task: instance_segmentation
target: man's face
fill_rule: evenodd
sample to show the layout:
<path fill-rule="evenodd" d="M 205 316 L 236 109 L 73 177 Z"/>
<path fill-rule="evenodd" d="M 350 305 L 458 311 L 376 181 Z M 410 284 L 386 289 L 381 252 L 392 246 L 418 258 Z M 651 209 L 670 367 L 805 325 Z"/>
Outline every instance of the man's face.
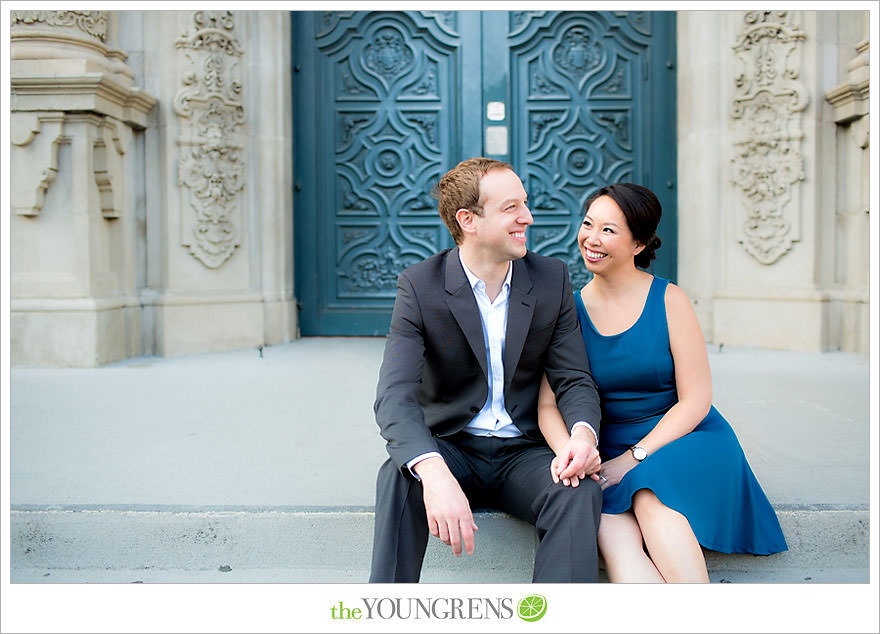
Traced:
<path fill-rule="evenodd" d="M 480 198 L 484 215 L 474 217 L 476 231 L 474 237 L 480 247 L 498 258 L 499 261 L 517 259 L 526 255 L 526 228 L 534 221 L 527 204 L 527 195 L 520 179 L 515 173 L 507 169 L 492 169 L 484 175 L 480 183 Z"/>

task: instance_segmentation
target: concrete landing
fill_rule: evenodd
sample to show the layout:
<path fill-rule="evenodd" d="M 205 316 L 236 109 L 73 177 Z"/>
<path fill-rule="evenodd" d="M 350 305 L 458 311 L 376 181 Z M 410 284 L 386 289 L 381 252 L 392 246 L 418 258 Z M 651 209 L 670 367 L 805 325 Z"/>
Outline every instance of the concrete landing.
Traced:
<path fill-rule="evenodd" d="M 375 473 L 386 455 L 371 409 L 384 338 L 308 338 L 279 346 L 176 358 L 141 358 L 94 369 L 11 369 L 11 576 L 13 582 L 237 582 L 364 582 L 371 542 Z M 768 558 L 708 554 L 712 580 L 720 582 L 847 583 L 868 581 L 869 487 L 868 363 L 864 357 L 838 353 L 812 354 L 724 348 L 710 351 L 716 405 L 732 424 L 757 476 L 778 512 L 792 551 Z M 431 582 L 516 582 L 529 581 L 535 541 L 529 526 L 500 514 L 482 515 L 477 557 L 455 560 L 439 540 L 432 544 L 422 579 Z M 491 535 L 506 535 L 508 548 Z"/>

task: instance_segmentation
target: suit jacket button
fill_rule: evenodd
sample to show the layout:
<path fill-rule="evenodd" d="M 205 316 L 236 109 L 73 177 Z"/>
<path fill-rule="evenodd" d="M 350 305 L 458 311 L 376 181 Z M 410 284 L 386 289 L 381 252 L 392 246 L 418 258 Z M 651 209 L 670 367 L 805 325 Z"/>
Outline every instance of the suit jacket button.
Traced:
<path fill-rule="evenodd" d="M 480 410 L 479 408 L 475 407 L 471 407 L 470 409 L 471 413 L 475 414 L 479 412 Z"/>

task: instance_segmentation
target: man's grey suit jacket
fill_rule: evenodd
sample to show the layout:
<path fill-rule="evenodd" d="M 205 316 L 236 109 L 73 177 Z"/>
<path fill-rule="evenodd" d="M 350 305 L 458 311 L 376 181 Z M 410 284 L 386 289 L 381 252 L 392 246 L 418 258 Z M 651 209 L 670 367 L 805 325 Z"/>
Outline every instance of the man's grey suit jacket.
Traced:
<path fill-rule="evenodd" d="M 488 394 L 487 359 L 480 314 L 456 247 L 439 253 L 404 270 L 398 278 L 397 293 L 380 372 L 374 411 L 393 463 L 407 475 L 406 463 L 412 458 L 438 449 L 434 436 L 446 437 L 462 430 L 485 403 Z M 537 397 L 542 373 L 546 372 L 567 427 L 583 419 L 599 433 L 600 407 L 578 322 L 566 265 L 560 260 L 528 252 L 525 257 L 513 261 L 506 339 L 503 357 L 505 406 L 517 427 L 528 437 L 542 438 L 537 421 Z"/>

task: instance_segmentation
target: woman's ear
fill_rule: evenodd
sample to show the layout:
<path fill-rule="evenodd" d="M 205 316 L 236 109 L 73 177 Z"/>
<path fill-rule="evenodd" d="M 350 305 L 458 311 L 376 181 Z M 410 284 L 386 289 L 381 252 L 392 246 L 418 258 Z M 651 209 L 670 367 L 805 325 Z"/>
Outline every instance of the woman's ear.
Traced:
<path fill-rule="evenodd" d="M 633 255 L 636 256 L 642 252 L 645 248 L 647 246 L 639 242 L 636 242 L 633 251 Z"/>
<path fill-rule="evenodd" d="M 474 222 L 474 213 L 470 210 L 466 208 L 459 208 L 455 214 L 455 218 L 464 233 L 472 233 L 475 231 Z"/>

